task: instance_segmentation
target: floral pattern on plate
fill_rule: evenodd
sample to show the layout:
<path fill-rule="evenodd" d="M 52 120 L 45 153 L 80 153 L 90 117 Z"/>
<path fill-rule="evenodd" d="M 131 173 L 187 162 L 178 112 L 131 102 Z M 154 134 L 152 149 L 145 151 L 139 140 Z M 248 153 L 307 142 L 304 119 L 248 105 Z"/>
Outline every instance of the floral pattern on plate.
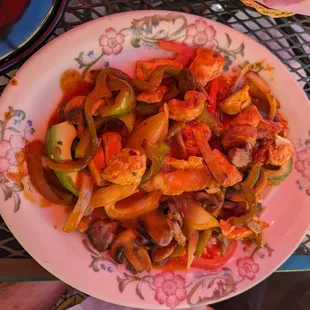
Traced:
<path fill-rule="evenodd" d="M 3 120 L 0 120 L 0 186 L 4 194 L 4 202 L 12 198 L 14 201 L 14 212 L 18 211 L 22 202 L 18 194 L 24 189 L 23 178 L 28 175 L 28 171 L 26 161 L 25 147 L 29 139 L 35 131 L 31 120 L 25 121 L 26 115 L 24 111 L 20 110 L 15 110 L 10 106 L 5 114 Z"/>
<path fill-rule="evenodd" d="M 305 190 L 306 194 L 310 196 L 310 129 L 308 133 L 309 137 L 309 138 L 304 141 L 300 140 L 297 144 L 298 151 L 297 152 L 297 157 L 294 164 L 295 169 L 300 173 L 300 177 L 296 182 L 297 185 L 300 190 Z"/>
<path fill-rule="evenodd" d="M 237 48 L 231 48 L 232 40 L 229 34 L 226 34 L 226 44 L 221 47 L 216 37 L 217 31 L 213 26 L 208 24 L 203 18 L 197 18 L 194 23 L 188 23 L 187 19 L 181 14 L 171 13 L 166 15 L 158 15 L 148 16 L 138 19 L 133 20 L 131 26 L 127 28 L 123 28 L 118 31 L 110 26 L 99 38 L 99 44 L 102 49 L 101 53 L 96 59 L 93 50 L 87 54 L 92 60 L 88 62 L 84 60 L 84 52 L 81 52 L 75 60 L 79 64 L 79 68 L 83 69 L 82 76 L 85 77 L 90 68 L 98 62 L 104 56 L 117 55 L 121 53 L 126 39 L 130 40 L 131 45 L 136 48 L 143 47 L 149 49 L 158 49 L 158 40 L 178 41 L 190 46 L 203 46 L 214 49 L 215 51 L 223 53 L 226 62 L 224 70 L 228 70 L 232 63 L 232 59 L 244 56 L 244 51 L 245 47 L 242 42 Z M 178 28 L 173 31 L 169 30 L 176 21 L 182 21 Z"/>
<path fill-rule="evenodd" d="M 226 267 L 216 270 L 203 270 L 195 272 L 189 279 L 184 277 L 176 271 L 162 270 L 155 274 L 151 273 L 145 273 L 136 275 L 128 271 L 121 271 L 122 267 L 115 262 L 107 252 L 100 253 L 92 247 L 85 238 L 83 242 L 84 247 L 90 252 L 92 260 L 89 266 L 95 273 L 101 270 L 109 272 L 113 272 L 117 269 L 122 275 L 117 277 L 119 293 L 123 293 L 128 285 L 134 282 L 136 286 L 135 292 L 140 299 L 145 300 L 146 296 L 145 291 L 150 290 L 154 292 L 153 297 L 160 305 L 165 305 L 169 308 L 173 309 L 179 306 L 181 302 L 185 300 L 189 306 L 193 306 L 210 302 L 228 295 L 236 290 L 238 284 L 246 280 L 253 281 L 259 272 L 259 261 L 266 257 L 271 257 L 274 250 L 266 243 L 263 248 L 255 247 L 249 256 L 240 257 L 236 259 L 237 273 L 234 273 L 231 269 Z M 246 252 L 252 249 L 245 246 L 242 251 Z M 206 288 L 208 291 L 208 297 L 206 294 Z"/>

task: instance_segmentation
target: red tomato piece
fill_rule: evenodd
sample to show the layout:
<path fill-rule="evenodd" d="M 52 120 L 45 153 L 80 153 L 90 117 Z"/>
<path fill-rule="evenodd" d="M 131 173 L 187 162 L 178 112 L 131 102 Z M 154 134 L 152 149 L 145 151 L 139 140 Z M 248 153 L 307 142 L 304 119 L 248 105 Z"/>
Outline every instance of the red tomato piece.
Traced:
<path fill-rule="evenodd" d="M 232 241 L 224 256 L 221 256 L 219 247 L 216 245 L 208 245 L 201 258 L 197 258 L 195 257 L 191 265 L 193 267 L 194 267 L 207 270 L 212 270 L 217 269 L 225 265 L 235 252 L 237 245 L 237 241 Z M 178 258 L 184 263 L 188 262 L 187 261 L 187 254 L 185 256 Z"/>
<path fill-rule="evenodd" d="M 194 59 L 196 55 L 196 49 L 194 48 L 181 43 L 171 41 L 159 40 L 159 47 L 164 50 L 176 53 L 175 61 L 176 60 L 183 64 L 184 68 L 185 67 L 191 63 Z"/>

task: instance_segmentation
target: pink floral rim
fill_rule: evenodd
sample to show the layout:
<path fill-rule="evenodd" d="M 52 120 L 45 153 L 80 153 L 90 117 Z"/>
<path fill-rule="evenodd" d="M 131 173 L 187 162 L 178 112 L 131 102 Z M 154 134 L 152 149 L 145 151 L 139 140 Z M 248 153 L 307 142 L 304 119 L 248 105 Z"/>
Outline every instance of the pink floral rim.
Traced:
<path fill-rule="evenodd" d="M 119 265 L 112 260 L 108 253 L 100 253 L 92 247 L 87 240 L 83 240 L 84 247 L 91 253 L 91 261 L 89 266 L 93 271 L 97 272 L 101 271 L 111 273 L 118 271 L 117 279 L 119 292 L 123 293 L 128 286 L 135 285 L 135 292 L 140 299 L 145 300 L 145 291 L 149 289 L 154 292 L 154 299 L 161 305 L 165 305 L 169 308 L 173 309 L 179 306 L 184 300 L 190 306 L 209 303 L 218 299 L 223 298 L 236 291 L 237 287 L 241 282 L 254 280 L 259 272 L 259 262 L 267 257 L 271 257 L 274 251 L 267 243 L 263 248 L 256 247 L 253 249 L 243 246 L 243 252 L 251 252 L 247 256 L 237 259 L 236 263 L 238 274 L 234 274 L 230 268 L 224 267 L 218 270 L 202 270 L 193 273 L 193 277 L 189 279 L 185 278 L 183 275 L 173 271 L 159 271 L 154 275 L 150 274 L 142 275 L 136 275 L 121 270 Z"/>
<path fill-rule="evenodd" d="M 133 20 L 130 27 L 117 30 L 111 27 L 105 30 L 99 38 L 99 45 L 101 48 L 101 54 L 96 55 L 93 49 L 86 53 L 82 52 L 75 59 L 82 71 L 82 75 L 85 77 L 90 68 L 96 64 L 99 60 L 103 60 L 106 56 L 115 55 L 119 55 L 123 50 L 123 45 L 127 39 L 134 48 L 158 49 L 158 40 L 179 41 L 191 46 L 204 46 L 215 49 L 218 52 L 223 53 L 226 63 L 224 69 L 227 70 L 232 63 L 232 61 L 238 57 L 243 57 L 245 47 L 242 42 L 237 48 L 232 48 L 232 38 L 226 33 L 226 42 L 224 46 L 220 46 L 216 38 L 217 32 L 215 28 L 207 23 L 204 19 L 198 18 L 190 25 L 184 15 L 177 13 L 172 13 L 165 15 L 158 15 L 148 16 L 138 19 Z M 177 29 L 172 32 L 169 27 L 156 31 L 160 22 L 173 23 L 177 21 L 182 21 L 182 24 Z M 90 61 L 84 60 L 86 54 Z"/>

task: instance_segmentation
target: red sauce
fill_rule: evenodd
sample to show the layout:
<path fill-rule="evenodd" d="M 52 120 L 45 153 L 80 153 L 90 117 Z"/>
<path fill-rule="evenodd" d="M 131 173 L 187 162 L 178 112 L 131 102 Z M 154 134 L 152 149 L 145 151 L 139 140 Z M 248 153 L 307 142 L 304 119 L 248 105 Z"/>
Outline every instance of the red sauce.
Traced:
<path fill-rule="evenodd" d="M 18 85 L 18 81 L 14 78 L 8 83 L 12 86 L 17 86 Z"/>

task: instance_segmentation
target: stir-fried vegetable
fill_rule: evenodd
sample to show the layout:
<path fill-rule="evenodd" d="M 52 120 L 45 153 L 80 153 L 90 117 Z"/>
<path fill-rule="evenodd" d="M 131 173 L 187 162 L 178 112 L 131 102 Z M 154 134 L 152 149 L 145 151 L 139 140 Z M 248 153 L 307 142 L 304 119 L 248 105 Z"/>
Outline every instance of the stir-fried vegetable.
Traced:
<path fill-rule="evenodd" d="M 106 205 L 105 210 L 107 214 L 111 219 L 118 220 L 128 220 L 137 218 L 154 210 L 158 207 L 160 197 L 162 195 L 160 191 L 154 191 L 150 193 L 144 194 L 138 193 L 130 197 L 125 199 L 118 202 L 113 205 Z"/>
<path fill-rule="evenodd" d="M 134 128 L 134 124 L 135 124 L 136 117 L 134 112 L 132 112 L 126 115 L 120 116 L 117 118 L 122 121 L 126 127 L 129 133 L 130 134 L 131 134 Z"/>
<path fill-rule="evenodd" d="M 288 123 L 278 110 L 280 105 L 264 80 L 247 63 L 237 70 L 223 72 L 225 60 L 221 55 L 203 47 L 193 48 L 182 43 L 159 40 L 159 48 L 174 53 L 174 59 L 155 59 L 136 62 L 136 75 L 132 80 L 126 73 L 114 68 L 106 68 L 97 72 L 95 82 L 76 96 L 66 96 L 57 118 L 53 117 L 45 142 L 34 141 L 26 147 L 28 170 L 32 184 L 43 197 L 51 202 L 73 206 L 64 228 L 67 233 L 76 230 L 87 234 L 92 246 L 101 252 L 108 251 L 116 262 L 122 264 L 132 273 L 147 271 L 153 266 L 162 266 L 171 260 L 171 267 L 176 261 L 188 270 L 191 266 L 207 269 L 216 269 L 224 265 L 234 253 L 238 241 L 255 242 L 260 248 L 263 244 L 263 230 L 269 226 L 258 218 L 261 214 L 261 192 L 268 186 L 274 186 L 286 179 L 292 170 L 295 148 L 287 138 Z"/>
<path fill-rule="evenodd" d="M 165 74 L 169 75 L 170 76 L 177 77 L 181 70 L 181 68 L 176 66 L 168 65 L 163 65 L 165 66 L 160 66 L 152 72 L 149 78 L 149 81 L 145 81 L 137 79 L 133 79 L 132 83 L 134 87 L 141 91 L 155 91 L 156 89 L 161 83 L 163 79 Z"/>
<path fill-rule="evenodd" d="M 131 183 L 131 184 L 123 186 L 122 185 L 112 184 L 106 187 L 103 187 L 97 190 L 92 196 L 89 205 L 93 208 L 101 207 L 114 204 L 118 201 L 130 196 L 131 195 L 136 192 L 137 187 L 137 183 Z"/>
<path fill-rule="evenodd" d="M 187 259 L 186 269 L 188 270 L 190 268 L 194 258 L 194 254 L 196 250 L 198 242 L 199 242 L 199 235 L 197 231 L 192 230 L 188 230 L 188 232 L 187 236 L 188 240 Z"/>
<path fill-rule="evenodd" d="M 250 71 L 245 75 L 247 80 L 249 81 L 250 90 L 248 90 L 258 97 L 263 98 L 265 97 L 269 103 L 269 115 L 268 115 L 270 120 L 273 120 L 275 116 L 277 107 L 277 102 L 276 98 L 272 94 L 270 89 L 264 80 L 256 73 L 252 71 Z"/>
<path fill-rule="evenodd" d="M 160 170 L 162 166 L 165 155 L 169 152 L 169 148 L 170 149 L 168 145 L 161 143 L 163 144 L 153 145 L 147 145 L 145 151 L 146 151 L 146 155 L 151 161 L 151 165 L 148 169 L 144 174 L 141 180 L 141 184 L 143 184 L 147 182 L 153 178 Z"/>
<path fill-rule="evenodd" d="M 206 247 L 204 252 L 201 256 L 200 258 L 194 258 L 192 263 L 191 266 L 193 267 L 210 270 L 218 269 L 225 265 L 233 255 L 235 251 L 237 246 L 237 242 L 236 241 L 232 241 L 229 245 L 228 249 L 223 257 L 221 254 L 218 245 L 211 245 Z"/>
<path fill-rule="evenodd" d="M 89 174 L 85 172 L 81 172 L 80 175 L 81 181 L 80 179 L 80 184 L 79 197 L 77 202 L 74 207 L 74 208 L 66 222 L 63 228 L 64 232 L 73 232 L 77 227 L 80 221 L 84 215 L 86 211 L 92 195 L 93 187 L 93 182 L 90 175 Z"/>
<path fill-rule="evenodd" d="M 241 190 L 249 206 L 249 211 L 244 215 L 240 217 L 232 219 L 232 223 L 235 225 L 241 225 L 253 218 L 256 214 L 258 209 L 257 208 L 257 204 L 256 197 L 255 193 L 252 188 L 258 179 L 259 178 L 260 170 L 260 166 L 257 164 L 253 164 L 253 165 L 246 180 L 241 183 Z"/>
<path fill-rule="evenodd" d="M 197 230 L 205 230 L 216 227 L 219 227 L 219 222 L 202 207 L 201 204 L 194 199 L 190 198 L 186 198 L 184 197 L 183 209 L 182 209 L 184 216 L 184 224 L 188 229 Z"/>
<path fill-rule="evenodd" d="M 194 47 L 190 47 L 184 44 L 179 43 L 170 41 L 159 40 L 158 42 L 161 49 L 175 53 L 176 53 L 175 60 L 180 62 L 184 67 L 191 63 L 192 62 L 196 55 L 196 50 Z"/>
<path fill-rule="evenodd" d="M 115 242 L 112 244 L 111 251 L 112 256 L 117 262 L 122 263 L 124 262 L 124 259 L 128 260 L 129 262 L 136 272 L 140 272 L 151 269 L 151 263 L 150 258 L 146 249 L 142 244 L 139 244 L 139 240 L 137 235 L 131 229 L 127 229 L 119 234 L 116 238 Z"/>
<path fill-rule="evenodd" d="M 105 179 L 101 177 L 101 174 L 106 165 L 106 160 L 103 149 L 102 147 L 99 147 L 96 153 L 91 161 L 88 166 L 90 170 L 96 185 L 99 186 L 105 186 L 107 182 L 106 181 Z"/>
<path fill-rule="evenodd" d="M 119 91 L 119 94 L 116 96 L 114 105 L 105 106 L 99 109 L 99 112 L 103 118 L 104 117 L 121 116 L 126 115 L 132 112 L 135 108 L 136 102 L 135 94 L 132 87 L 129 83 L 124 80 L 117 78 L 113 78 L 107 82 L 107 86 L 110 91 Z"/>
<path fill-rule="evenodd" d="M 136 150 L 143 151 L 146 142 L 150 145 L 154 145 L 158 143 L 162 143 L 165 139 L 168 131 L 168 119 L 169 113 L 168 108 L 164 105 L 164 111 L 157 114 L 147 119 L 140 124 L 134 131 L 129 140 L 127 144 L 128 147 Z"/>
<path fill-rule="evenodd" d="M 204 231 L 200 234 L 198 243 L 196 248 L 195 253 L 194 255 L 199 258 L 200 258 L 208 243 L 212 233 L 212 230 L 210 229 Z"/>
<path fill-rule="evenodd" d="M 167 139 L 168 141 L 173 138 L 176 134 L 184 128 L 185 128 L 186 124 L 185 122 L 177 122 L 171 126 L 170 127 L 167 135 Z"/>
<path fill-rule="evenodd" d="M 207 106 L 207 109 L 209 113 L 214 114 L 216 110 L 217 96 L 218 91 L 219 87 L 219 83 L 217 78 L 213 79 L 211 82 L 211 84 L 209 98 L 209 102 Z"/>
<path fill-rule="evenodd" d="M 204 123 L 209 126 L 213 133 L 218 137 L 220 136 L 224 129 L 223 125 L 217 120 L 213 117 L 213 115 L 208 112 L 205 106 L 202 112 L 198 117 L 198 120 Z"/>
<path fill-rule="evenodd" d="M 223 172 L 215 156 L 210 147 L 206 137 L 205 136 L 199 129 L 195 128 L 193 130 L 197 144 L 201 152 L 203 157 L 211 172 L 215 178 L 220 184 L 224 183 L 227 178 Z"/>
<path fill-rule="evenodd" d="M 57 188 L 51 184 L 48 184 L 45 177 L 43 168 L 42 163 L 45 146 L 41 141 L 36 140 L 27 145 L 26 149 L 28 170 L 30 178 L 32 183 L 36 189 L 43 197 L 52 202 L 58 204 L 67 204 L 72 205 L 73 201 L 73 195 L 63 189 L 63 190 Z"/>

